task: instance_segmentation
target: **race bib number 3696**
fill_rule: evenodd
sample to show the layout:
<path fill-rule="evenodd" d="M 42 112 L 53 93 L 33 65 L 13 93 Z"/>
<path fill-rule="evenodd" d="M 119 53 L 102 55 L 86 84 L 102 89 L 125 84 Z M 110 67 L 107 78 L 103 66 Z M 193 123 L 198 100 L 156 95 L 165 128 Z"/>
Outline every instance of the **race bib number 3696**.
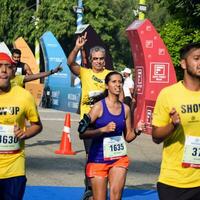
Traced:
<path fill-rule="evenodd" d="M 10 125 L 4 125 L 0 124 L 0 153 L 15 153 L 15 152 L 20 150 L 20 145 L 18 139 L 15 137 L 14 132 L 14 126 Z"/>

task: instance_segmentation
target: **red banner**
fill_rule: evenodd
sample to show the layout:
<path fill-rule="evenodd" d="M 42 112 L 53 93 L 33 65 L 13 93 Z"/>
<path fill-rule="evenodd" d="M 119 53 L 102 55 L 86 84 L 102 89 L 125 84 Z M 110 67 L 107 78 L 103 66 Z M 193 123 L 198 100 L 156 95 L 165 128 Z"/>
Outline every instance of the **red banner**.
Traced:
<path fill-rule="evenodd" d="M 152 129 L 151 124 L 152 114 L 156 99 L 161 89 L 172 84 L 176 82 L 176 76 L 173 64 L 167 49 L 165 45 L 157 32 L 154 27 L 148 19 L 143 20 L 135 20 L 126 30 L 131 48 L 134 62 L 135 74 L 135 78 L 136 100 L 136 107 L 134 113 L 134 128 L 140 119 L 141 120 L 145 121 L 147 125 L 147 134 L 151 134 Z"/>

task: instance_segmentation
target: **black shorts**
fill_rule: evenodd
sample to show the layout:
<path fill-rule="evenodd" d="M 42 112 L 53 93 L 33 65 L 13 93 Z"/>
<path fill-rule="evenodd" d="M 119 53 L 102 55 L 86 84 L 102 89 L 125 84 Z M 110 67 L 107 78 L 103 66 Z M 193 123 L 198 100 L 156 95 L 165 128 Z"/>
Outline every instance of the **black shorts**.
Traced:
<path fill-rule="evenodd" d="M 158 195 L 160 200 L 200 200 L 200 187 L 190 188 L 180 188 L 168 185 L 158 182 L 157 185 Z"/>
<path fill-rule="evenodd" d="M 24 191 L 25 193 L 26 181 L 27 181 L 26 176 L 17 176 L 19 177 L 14 177 L 2 179 L 0 179 L 0 198 L 1 200 L 4 199 L 21 200 L 23 199 Z"/>

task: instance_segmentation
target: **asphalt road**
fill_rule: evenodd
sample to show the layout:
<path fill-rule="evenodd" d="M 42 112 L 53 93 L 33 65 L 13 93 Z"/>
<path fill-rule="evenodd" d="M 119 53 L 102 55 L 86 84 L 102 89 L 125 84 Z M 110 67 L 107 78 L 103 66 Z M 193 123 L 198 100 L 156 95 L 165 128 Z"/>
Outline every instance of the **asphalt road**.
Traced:
<path fill-rule="evenodd" d="M 55 154 L 55 150 L 59 150 L 66 112 L 48 109 L 38 108 L 43 125 L 43 131 L 37 136 L 26 141 L 26 154 L 27 176 L 28 180 L 27 185 L 42 186 L 51 186 L 80 187 L 84 186 L 84 176 L 85 154 L 82 141 L 79 139 L 77 130 L 79 118 L 79 115 L 74 113 L 70 113 L 71 119 L 71 124 L 70 135 L 72 143 L 72 150 L 76 152 L 76 155 L 63 155 Z M 158 177 L 161 158 L 161 153 L 162 145 L 157 145 L 153 143 L 150 135 L 144 134 L 126 146 L 128 146 L 128 154 L 131 161 L 127 177 L 126 184 L 126 188 L 145 189 L 155 189 L 155 185 Z"/>

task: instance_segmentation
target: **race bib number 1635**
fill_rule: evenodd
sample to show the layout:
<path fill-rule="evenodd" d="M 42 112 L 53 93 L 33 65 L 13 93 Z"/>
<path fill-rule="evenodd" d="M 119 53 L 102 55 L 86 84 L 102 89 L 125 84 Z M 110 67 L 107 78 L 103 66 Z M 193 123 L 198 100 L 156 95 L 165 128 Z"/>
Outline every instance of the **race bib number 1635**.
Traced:
<path fill-rule="evenodd" d="M 110 160 L 117 159 L 123 156 L 127 155 L 127 150 L 125 142 L 123 137 L 121 136 L 116 136 L 112 137 L 108 137 L 104 138 L 103 144 L 104 156 L 104 160 Z"/>

